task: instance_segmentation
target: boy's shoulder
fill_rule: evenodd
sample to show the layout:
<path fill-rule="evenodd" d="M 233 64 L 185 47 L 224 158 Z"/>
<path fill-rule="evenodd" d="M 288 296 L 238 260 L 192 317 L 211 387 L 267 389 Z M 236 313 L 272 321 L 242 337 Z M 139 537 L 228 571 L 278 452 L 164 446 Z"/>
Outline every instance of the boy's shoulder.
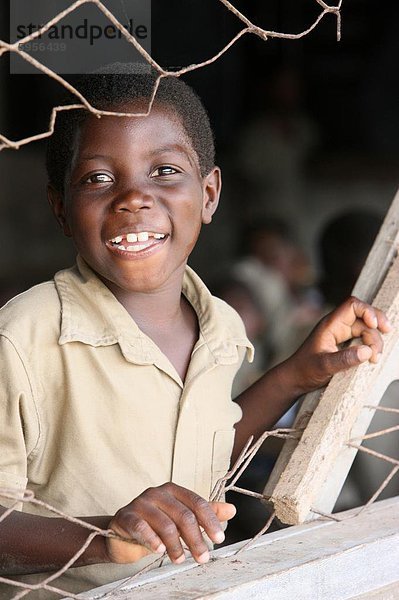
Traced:
<path fill-rule="evenodd" d="M 212 329 L 216 328 L 219 333 L 233 339 L 237 338 L 247 340 L 245 328 L 242 320 L 237 311 L 222 299 L 212 294 L 194 270 L 187 266 L 183 283 L 183 290 L 196 311 L 200 321 L 200 325 L 210 325 Z"/>
<path fill-rule="evenodd" d="M 235 309 L 225 301 L 220 298 L 216 296 L 212 296 L 212 300 L 213 300 L 216 311 L 219 317 L 223 322 L 226 327 L 236 336 L 242 337 L 246 337 L 246 333 L 244 324 L 241 317 Z"/>
<path fill-rule="evenodd" d="M 223 338 L 223 345 L 225 349 L 225 344 L 232 345 L 238 349 L 240 346 L 245 352 L 240 355 L 242 360 L 245 354 L 246 354 L 248 362 L 253 362 L 254 353 L 254 349 L 253 345 L 248 338 L 243 320 L 236 310 L 223 300 L 215 296 L 212 296 L 216 319 L 219 321 L 220 326 L 218 327 L 220 339 Z"/>
<path fill-rule="evenodd" d="M 4 335 L 13 338 L 22 340 L 30 338 L 34 330 L 45 335 L 51 330 L 59 332 L 60 314 L 60 300 L 55 285 L 54 281 L 48 281 L 37 285 L 21 293 L 10 300 L 0 309 L 0 335 Z"/>

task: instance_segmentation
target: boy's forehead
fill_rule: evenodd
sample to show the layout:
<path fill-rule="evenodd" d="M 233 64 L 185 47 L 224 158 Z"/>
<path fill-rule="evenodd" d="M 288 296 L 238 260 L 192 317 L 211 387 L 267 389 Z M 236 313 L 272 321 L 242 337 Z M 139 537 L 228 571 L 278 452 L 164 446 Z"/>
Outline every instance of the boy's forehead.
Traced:
<path fill-rule="evenodd" d="M 150 140 L 157 147 L 176 149 L 179 145 L 193 161 L 198 164 L 198 157 L 191 140 L 181 118 L 173 108 L 163 104 L 155 103 L 147 116 L 128 117 L 104 116 L 99 119 L 93 115 L 89 115 L 82 125 L 77 138 L 75 151 L 78 155 L 83 148 L 100 144 L 111 145 L 113 138 L 123 136 L 126 140 L 144 143 Z M 107 110 L 125 113 L 141 113 L 146 111 L 149 102 L 145 99 L 108 107 Z"/>

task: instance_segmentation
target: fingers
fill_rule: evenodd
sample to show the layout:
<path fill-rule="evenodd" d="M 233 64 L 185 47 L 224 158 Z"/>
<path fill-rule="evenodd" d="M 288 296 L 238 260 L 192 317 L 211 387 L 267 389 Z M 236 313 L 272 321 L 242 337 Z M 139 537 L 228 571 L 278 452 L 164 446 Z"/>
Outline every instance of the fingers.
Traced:
<path fill-rule="evenodd" d="M 369 305 L 354 297 L 351 297 L 331 313 L 322 319 L 295 354 L 288 360 L 290 377 L 297 395 L 303 394 L 327 384 L 331 377 L 340 371 L 354 367 L 368 360 L 374 363 L 378 362 L 383 349 L 383 343 L 382 334 L 387 333 L 391 330 L 391 326 L 385 314 L 380 310 Z M 362 341 L 362 345 L 348 347 L 341 349 L 343 344 L 355 338 Z"/>
<path fill-rule="evenodd" d="M 236 509 L 234 505 L 229 503 L 221 502 L 213 502 L 209 504 L 211 508 L 214 512 L 220 522 L 223 522 L 232 519 L 236 513 Z"/>
<path fill-rule="evenodd" d="M 169 483 L 159 487 L 148 489 L 131 503 L 118 512 L 110 524 L 110 528 L 121 535 L 136 543 L 129 543 L 118 540 L 108 540 L 108 551 L 110 558 L 113 562 L 133 562 L 150 551 L 157 552 L 162 552 L 166 550 L 172 562 L 178 563 L 183 562 L 185 558 L 183 544 L 187 546 L 193 557 L 199 564 L 209 561 L 209 552 L 203 536 L 203 530 L 214 543 L 221 543 L 224 539 L 224 534 L 220 523 L 231 518 L 235 515 L 235 508 L 231 504 L 223 503 L 209 503 L 195 493 L 174 484 Z"/>
<path fill-rule="evenodd" d="M 378 329 L 382 333 L 387 333 L 391 330 L 391 326 L 387 317 L 384 312 L 361 301 L 356 298 L 352 297 L 349 299 L 351 303 L 355 314 L 357 318 L 362 318 L 367 327 L 371 329 Z"/>
<path fill-rule="evenodd" d="M 200 497 L 192 498 L 190 492 L 185 499 L 187 504 L 181 502 L 172 496 L 163 499 L 161 512 L 150 522 L 163 540 L 168 554 L 172 561 L 178 563 L 183 562 L 185 557 L 181 539 L 185 544 L 195 560 L 199 563 L 206 563 L 209 559 L 209 551 L 200 529 L 200 524 L 207 525 L 209 531 L 213 532 L 213 539 L 220 534 L 220 524 L 215 515 L 211 510 L 208 503 Z M 222 533 L 219 542 L 225 537 Z M 197 503 L 195 507 L 192 502 Z"/>
<path fill-rule="evenodd" d="M 318 370 L 325 375 L 325 382 L 334 375 L 339 372 L 345 370 L 358 366 L 367 361 L 377 363 L 381 355 L 375 349 L 368 345 L 355 346 L 355 345 L 335 352 L 326 353 L 319 355 L 319 361 Z"/>
<path fill-rule="evenodd" d="M 350 297 L 337 311 L 341 318 L 348 328 L 348 333 L 344 335 L 340 332 L 340 336 L 336 340 L 337 345 L 351 338 L 361 338 L 364 345 L 353 348 L 347 348 L 341 351 L 332 359 L 337 361 L 337 365 L 345 363 L 349 366 L 356 366 L 367 360 L 373 363 L 377 363 L 383 350 L 383 341 L 380 333 L 388 333 L 391 328 L 389 321 L 385 314 L 377 308 L 371 306 L 355 297 Z"/>
<path fill-rule="evenodd" d="M 391 328 L 389 321 L 384 312 L 352 296 L 335 310 L 331 315 L 332 321 L 336 321 L 337 325 L 341 323 L 347 327 L 351 328 L 357 319 L 361 319 L 368 328 L 373 329 L 377 329 L 382 333 L 388 333 Z M 341 342 L 346 340 L 342 339 Z"/>
<path fill-rule="evenodd" d="M 197 562 L 202 563 L 209 561 L 209 551 L 202 534 L 201 527 L 214 543 L 221 543 L 225 537 L 221 526 L 221 522 L 233 517 L 236 509 L 231 505 L 226 503 L 210 503 L 191 491 L 173 484 L 166 484 L 164 496 L 158 506 L 168 515 L 175 526 L 175 530 L 169 530 L 174 542 L 169 545 L 169 540 L 157 529 L 158 533 L 165 543 L 169 556 L 176 562 L 183 562 L 184 554 L 180 542 L 180 538 L 182 539 Z"/>
<path fill-rule="evenodd" d="M 364 360 L 369 360 L 374 363 L 377 363 L 383 350 L 383 341 L 381 335 L 377 329 L 370 329 L 365 326 L 364 322 L 359 319 L 354 323 L 352 330 L 353 338 L 360 338 L 365 346 L 366 347 L 358 346 L 359 358 L 359 362 L 364 362 Z M 366 353 L 367 346 L 372 352 Z"/>
<path fill-rule="evenodd" d="M 134 563 L 152 552 L 161 554 L 167 550 L 155 533 L 148 528 L 147 532 L 140 535 L 139 531 L 140 525 L 135 540 L 128 532 L 123 529 L 113 520 L 109 525 L 109 529 L 126 540 L 126 541 L 116 538 L 108 538 L 106 541 L 107 550 L 110 562 L 114 562 L 120 564 Z"/>
<path fill-rule="evenodd" d="M 324 318 L 315 329 L 310 339 L 311 344 L 307 346 L 311 353 L 333 353 L 339 349 L 340 345 L 354 338 L 362 338 L 363 343 L 370 346 L 372 350 L 371 362 L 377 362 L 378 356 L 382 351 L 383 345 L 381 334 L 389 332 L 391 328 L 390 324 L 386 316 L 382 311 L 367 304 L 353 297 L 351 297 L 331 313 Z"/>
<path fill-rule="evenodd" d="M 171 560 L 176 563 L 184 562 L 184 550 L 180 539 L 181 537 L 190 549 L 194 557 L 201 563 L 203 553 L 207 553 L 207 547 L 200 532 L 198 524 L 192 512 L 185 508 L 185 506 L 178 501 L 163 498 L 163 510 L 156 506 L 143 506 L 144 500 L 139 501 L 137 509 L 146 517 L 139 520 L 140 522 L 145 523 L 146 527 L 138 531 L 138 520 L 132 515 L 128 515 L 125 521 L 125 529 L 129 536 L 139 541 L 144 545 L 149 546 L 150 540 L 155 537 L 163 541 L 164 546 Z"/>

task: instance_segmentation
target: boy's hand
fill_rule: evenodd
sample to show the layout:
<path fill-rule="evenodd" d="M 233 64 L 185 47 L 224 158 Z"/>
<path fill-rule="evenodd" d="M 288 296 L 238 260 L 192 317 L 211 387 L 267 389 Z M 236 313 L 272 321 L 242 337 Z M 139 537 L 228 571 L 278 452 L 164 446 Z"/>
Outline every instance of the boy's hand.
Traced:
<path fill-rule="evenodd" d="M 368 360 L 373 363 L 377 363 L 383 348 L 381 333 L 386 333 L 390 331 L 389 321 L 383 312 L 361 301 L 355 297 L 351 297 L 340 306 L 321 320 L 304 343 L 289 361 L 294 361 L 290 364 L 295 373 L 295 377 L 302 393 L 307 392 L 327 384 L 333 375 L 341 371 L 358 365 Z M 354 338 L 361 338 L 362 344 L 341 349 L 339 345 Z"/>
<path fill-rule="evenodd" d="M 159 553 L 167 552 L 172 562 L 181 563 L 185 558 L 182 540 L 198 563 L 206 563 L 209 559 L 208 548 L 202 535 L 201 527 L 213 542 L 220 543 L 224 540 L 224 535 L 220 522 L 231 519 L 235 514 L 235 508 L 231 504 L 219 502 L 210 503 L 193 492 L 172 483 L 167 483 L 155 488 L 149 488 L 129 504 L 118 511 L 109 524 L 109 529 L 132 541 L 126 542 L 111 538 L 106 539 L 108 559 L 113 563 L 132 563 L 152 552 Z"/>

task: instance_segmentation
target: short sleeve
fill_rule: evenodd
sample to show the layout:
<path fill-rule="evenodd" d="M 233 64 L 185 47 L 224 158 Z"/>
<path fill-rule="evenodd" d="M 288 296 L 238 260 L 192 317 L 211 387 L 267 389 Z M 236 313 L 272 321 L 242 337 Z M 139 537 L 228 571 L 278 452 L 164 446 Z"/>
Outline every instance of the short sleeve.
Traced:
<path fill-rule="evenodd" d="M 37 445 L 39 437 L 39 423 L 32 386 L 28 374 L 27 369 L 20 352 L 8 336 L 0 333 L 0 422 L 1 426 L 0 447 L 0 489 L 9 489 L 19 491 L 24 491 L 27 483 L 27 468 L 28 456 Z M 0 498 L 0 504 L 7 507 L 14 502 Z"/>

